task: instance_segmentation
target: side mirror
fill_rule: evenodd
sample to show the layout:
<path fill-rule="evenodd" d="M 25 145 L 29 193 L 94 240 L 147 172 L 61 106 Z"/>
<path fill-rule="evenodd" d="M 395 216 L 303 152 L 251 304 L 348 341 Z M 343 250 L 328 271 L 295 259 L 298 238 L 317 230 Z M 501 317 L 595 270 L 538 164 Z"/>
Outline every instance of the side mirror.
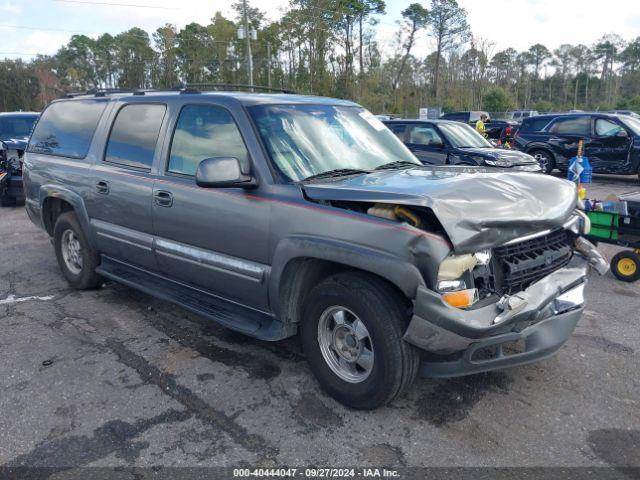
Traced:
<path fill-rule="evenodd" d="M 629 136 L 628 132 L 625 130 L 621 130 L 616 133 L 617 138 L 618 137 L 624 138 L 628 138 Z"/>
<path fill-rule="evenodd" d="M 215 157 L 202 160 L 198 166 L 195 177 L 197 186 L 211 188 L 255 188 L 257 184 L 252 176 L 242 173 L 240 163 L 238 159 L 234 157 Z"/>

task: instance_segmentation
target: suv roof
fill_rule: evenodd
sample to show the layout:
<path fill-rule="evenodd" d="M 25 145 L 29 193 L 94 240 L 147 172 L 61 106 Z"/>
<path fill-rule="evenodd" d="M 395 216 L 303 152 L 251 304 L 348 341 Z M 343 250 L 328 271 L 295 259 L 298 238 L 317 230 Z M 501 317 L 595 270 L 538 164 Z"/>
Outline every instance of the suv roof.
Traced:
<path fill-rule="evenodd" d="M 156 90 L 108 91 L 99 91 L 74 94 L 70 94 L 57 101 L 67 101 L 86 100 L 90 98 L 108 98 L 118 99 L 129 98 L 152 97 L 156 100 L 174 98 L 183 95 L 205 98 L 221 97 L 234 99 L 246 106 L 270 104 L 314 104 L 352 106 L 359 106 L 355 103 L 350 101 L 326 97 L 285 93 L 261 93 L 230 91 L 203 91 L 192 89 L 183 89 L 181 90 Z"/>

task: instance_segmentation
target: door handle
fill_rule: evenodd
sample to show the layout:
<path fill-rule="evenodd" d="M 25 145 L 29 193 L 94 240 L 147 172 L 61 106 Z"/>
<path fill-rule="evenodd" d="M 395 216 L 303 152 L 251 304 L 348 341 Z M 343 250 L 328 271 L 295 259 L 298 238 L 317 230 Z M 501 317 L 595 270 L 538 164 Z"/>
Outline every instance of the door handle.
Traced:
<path fill-rule="evenodd" d="M 171 192 L 159 190 L 154 193 L 154 200 L 157 205 L 163 207 L 171 207 L 173 203 L 173 197 Z"/>
<path fill-rule="evenodd" d="M 96 184 L 96 189 L 98 193 L 103 194 L 108 194 L 109 192 L 109 183 L 105 181 L 98 181 Z"/>

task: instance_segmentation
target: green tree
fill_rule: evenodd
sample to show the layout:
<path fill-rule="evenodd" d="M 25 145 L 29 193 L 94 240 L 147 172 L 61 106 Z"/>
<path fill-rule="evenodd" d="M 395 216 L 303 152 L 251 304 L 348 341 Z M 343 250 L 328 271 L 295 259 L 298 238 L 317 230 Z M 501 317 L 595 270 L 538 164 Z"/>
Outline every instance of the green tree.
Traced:
<path fill-rule="evenodd" d="M 436 40 L 436 54 L 434 74 L 434 85 L 433 90 L 436 101 L 439 97 L 439 85 L 440 67 L 443 53 L 466 41 L 469 33 L 469 27 L 467 21 L 467 14 L 465 10 L 459 6 L 456 0 L 431 0 L 431 7 L 429 13 L 429 29 L 430 35 Z"/>
<path fill-rule="evenodd" d="M 420 30 L 425 28 L 427 25 L 429 17 L 429 12 L 418 3 L 413 3 L 402 12 L 402 16 L 404 21 L 404 27 L 408 32 L 407 38 L 403 45 L 404 51 L 398 70 L 392 85 L 393 90 L 396 90 L 401 77 L 406 66 L 407 60 L 415 43 L 416 35 Z"/>
<path fill-rule="evenodd" d="M 500 87 L 492 87 L 482 96 L 482 109 L 491 112 L 505 112 L 515 108 L 515 104 L 513 99 L 509 93 Z"/>

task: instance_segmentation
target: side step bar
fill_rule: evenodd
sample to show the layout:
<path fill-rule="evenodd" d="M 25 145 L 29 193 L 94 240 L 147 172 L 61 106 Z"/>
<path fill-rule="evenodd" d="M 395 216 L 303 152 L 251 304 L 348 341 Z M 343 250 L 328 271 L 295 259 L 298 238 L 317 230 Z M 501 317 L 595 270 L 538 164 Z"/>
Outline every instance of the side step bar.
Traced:
<path fill-rule="evenodd" d="M 96 270 L 98 274 L 117 282 L 138 290 L 162 300 L 171 302 L 233 330 L 262 340 L 277 341 L 294 335 L 297 329 L 295 325 L 285 325 L 269 314 L 240 305 L 184 283 L 124 263 L 102 254 L 100 264 Z"/>

